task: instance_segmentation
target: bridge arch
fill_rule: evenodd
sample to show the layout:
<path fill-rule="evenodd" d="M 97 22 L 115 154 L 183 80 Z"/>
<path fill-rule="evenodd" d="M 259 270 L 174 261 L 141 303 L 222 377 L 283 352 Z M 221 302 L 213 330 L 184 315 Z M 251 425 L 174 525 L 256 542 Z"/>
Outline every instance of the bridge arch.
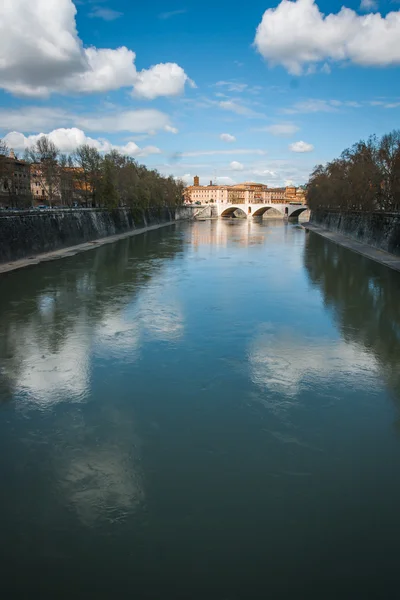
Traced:
<path fill-rule="evenodd" d="M 290 218 L 294 218 L 298 217 L 301 213 L 309 209 L 308 208 L 307 206 L 303 206 L 299 208 L 290 213 L 289 216 Z"/>
<path fill-rule="evenodd" d="M 246 214 L 243 209 L 239 206 L 230 206 L 221 212 L 220 216 L 223 217 L 235 217 L 235 212 L 239 210 L 242 214 L 241 217 L 246 217 Z"/>
<path fill-rule="evenodd" d="M 268 211 L 268 216 L 281 218 L 284 216 L 283 212 L 276 208 L 271 206 L 264 206 L 259 208 L 253 213 L 253 217 L 263 217 Z"/>

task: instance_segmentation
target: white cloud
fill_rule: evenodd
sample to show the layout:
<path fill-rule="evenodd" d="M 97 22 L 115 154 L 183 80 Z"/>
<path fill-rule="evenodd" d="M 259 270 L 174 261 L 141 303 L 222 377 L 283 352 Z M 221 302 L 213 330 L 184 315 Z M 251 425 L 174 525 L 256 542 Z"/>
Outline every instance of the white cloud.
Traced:
<path fill-rule="evenodd" d="M 179 155 L 182 157 L 189 157 L 219 155 L 234 155 L 238 154 L 247 155 L 247 154 L 254 155 L 265 155 L 266 153 L 265 151 L 258 149 L 233 149 L 231 150 L 202 150 L 198 151 L 184 152 Z"/>
<path fill-rule="evenodd" d="M 236 137 L 228 133 L 223 133 L 219 136 L 222 141 L 229 143 L 235 142 L 236 141 Z"/>
<path fill-rule="evenodd" d="M 48 129 L 59 124 L 67 124 L 71 122 L 70 115 L 62 109 L 56 108 L 36 106 L 32 106 L 21 109 L 8 109 L 4 108 L 0 109 L 0 128 L 6 131 L 20 128 L 25 131 L 34 131 Z"/>
<path fill-rule="evenodd" d="M 252 109 L 231 100 L 223 101 L 218 102 L 218 106 L 224 110 L 230 111 L 242 116 L 246 116 L 252 118 L 264 118 L 264 115 L 255 111 Z"/>
<path fill-rule="evenodd" d="M 236 181 L 230 177 L 226 176 L 218 176 L 216 179 L 218 185 L 232 185 L 236 183 Z"/>
<path fill-rule="evenodd" d="M 299 127 L 291 123 L 279 123 L 262 128 L 257 131 L 264 131 L 272 135 L 282 137 L 290 136 L 299 131 Z"/>
<path fill-rule="evenodd" d="M 271 63 L 284 66 L 291 74 L 300 75 L 309 65 L 324 61 L 349 61 L 362 66 L 381 66 L 400 64 L 400 11 L 392 12 L 383 17 L 378 13 L 361 16 L 352 10 L 344 7 L 336 14 L 323 15 L 313 0 L 298 0 L 294 2 L 283 0 L 277 7 L 266 10 L 257 29 L 254 43 L 261 55 Z"/>
<path fill-rule="evenodd" d="M 40 130 L 47 130 L 61 126 L 68 127 L 77 127 L 84 130 L 99 132 L 107 132 L 154 133 L 162 129 L 171 133 L 176 133 L 177 129 L 170 125 L 169 116 L 162 112 L 154 109 L 127 110 L 123 111 L 115 109 L 111 112 L 97 112 L 96 116 L 90 115 L 69 113 L 62 109 L 32 106 L 21 109 L 10 110 L 6 109 L 0 109 L 0 129 L 7 131 L 20 129 L 25 132 L 32 132 Z"/>
<path fill-rule="evenodd" d="M 180 9 L 176 10 L 167 12 L 163 12 L 158 15 L 158 18 L 162 20 L 166 20 L 172 17 L 177 16 L 183 14 L 184 14 L 188 11 L 185 9 Z"/>
<path fill-rule="evenodd" d="M 164 130 L 170 133 L 176 134 L 180 131 L 178 129 L 172 126 L 168 125 L 167 124 L 164 128 Z"/>
<path fill-rule="evenodd" d="M 293 143 L 289 145 L 289 150 L 293 152 L 300 153 L 310 152 L 314 150 L 314 146 L 311 144 L 307 143 L 303 141 L 299 141 Z"/>
<path fill-rule="evenodd" d="M 273 171 L 266 169 L 262 169 L 260 170 L 256 169 L 252 171 L 252 174 L 257 176 L 274 178 L 278 177 L 278 176 L 275 171 Z"/>
<path fill-rule="evenodd" d="M 339 108 L 343 107 L 354 108 L 361 108 L 363 104 L 356 101 L 339 100 L 333 99 L 329 100 L 313 99 L 308 99 L 308 100 L 297 102 L 291 107 L 282 109 L 281 112 L 285 114 L 310 113 L 319 112 L 338 112 Z"/>
<path fill-rule="evenodd" d="M 143 70 L 137 74 L 137 77 L 133 92 L 134 96 L 152 100 L 159 96 L 176 96 L 182 94 L 186 83 L 192 87 L 196 87 L 195 83 L 189 79 L 185 72 L 180 66 L 175 63 L 165 63 L 156 65 L 147 70 Z"/>
<path fill-rule="evenodd" d="M 137 73 L 135 65 L 135 53 L 124 46 L 116 49 L 98 48 L 93 47 L 85 48 L 78 36 L 75 20 L 76 10 L 72 0 L 13 0 L 2 4 L 2 17 L 0 21 L 0 87 L 16 95 L 36 97 L 44 97 L 53 92 L 64 93 L 84 93 L 103 92 L 124 87 L 134 87 L 137 82 L 140 91 L 144 85 L 146 98 L 154 98 L 161 95 L 175 95 L 182 92 L 185 83 L 190 81 L 181 68 L 173 63 L 161 64 Z M 162 84 L 151 73 L 163 73 Z M 179 72 L 181 84 L 177 85 L 176 72 Z M 105 16 L 106 9 L 97 9 Z M 172 82 L 166 81 L 170 75 Z"/>
<path fill-rule="evenodd" d="M 154 109 L 144 109 L 142 110 L 135 110 L 125 111 L 108 114 L 92 116 L 77 116 L 77 124 L 84 129 L 92 131 L 99 131 L 112 132 L 126 131 L 139 133 L 150 132 L 154 132 L 161 129 L 166 129 L 169 124 L 169 119 L 166 114 Z"/>
<path fill-rule="evenodd" d="M 89 48 L 84 51 L 88 68 L 81 73 L 75 74 L 63 82 L 64 89 L 59 90 L 68 92 L 68 91 L 88 93 L 95 92 L 103 92 L 129 86 L 135 82 L 137 75 L 136 68 L 134 64 L 136 54 L 124 46 L 114 50 L 110 49 L 103 49 Z"/>
<path fill-rule="evenodd" d="M 359 9 L 366 12 L 374 11 L 377 10 L 378 6 L 378 2 L 374 0 L 361 0 Z"/>
<path fill-rule="evenodd" d="M 45 135 L 64 153 L 69 153 L 75 150 L 78 145 L 86 144 L 94 148 L 103 153 L 109 152 L 114 149 L 129 156 L 142 157 L 152 154 L 158 154 L 162 151 L 154 146 L 148 146 L 141 149 L 135 142 L 131 141 L 124 145 L 116 145 L 103 138 L 95 139 L 89 137 L 81 130 L 77 128 L 61 128 L 52 131 L 47 134 L 42 133 L 35 135 L 26 136 L 19 132 L 13 131 L 7 134 L 4 139 L 9 147 L 14 149 L 22 151 L 32 145 L 41 137 Z"/>
<path fill-rule="evenodd" d="M 248 84 L 244 83 L 240 83 L 235 81 L 224 81 L 223 80 L 216 82 L 215 86 L 223 87 L 221 86 L 226 86 L 228 91 L 233 92 L 242 92 L 246 90 L 247 87 L 248 89 Z"/>
<path fill-rule="evenodd" d="M 109 8 L 103 7 L 96 7 L 89 13 L 89 17 L 94 18 L 99 18 L 105 21 L 112 21 L 117 19 L 123 15 L 123 13 Z"/>
<path fill-rule="evenodd" d="M 26 132 L 42 131 L 60 127 L 77 127 L 86 131 L 106 132 L 110 133 L 124 131 L 132 133 L 155 133 L 161 129 L 170 133 L 177 133 L 177 129 L 171 126 L 168 115 L 158 110 L 153 109 L 127 110 L 123 111 L 116 109 L 112 112 L 97 112 L 96 116 L 90 115 L 69 113 L 61 109 L 48 107 L 32 106 L 27 108 L 10 110 L 0 108 L 0 128 L 6 131 L 19 130 Z"/>
<path fill-rule="evenodd" d="M 242 171 L 244 168 L 243 164 L 237 161 L 232 161 L 230 164 L 230 168 L 235 171 Z"/>
<path fill-rule="evenodd" d="M 175 179 L 178 180 L 182 180 L 185 184 L 190 185 L 194 184 L 193 183 L 193 176 L 189 173 L 187 173 L 180 176 L 176 176 Z"/>
<path fill-rule="evenodd" d="M 330 74 L 331 72 L 331 68 L 328 63 L 324 63 L 320 70 L 321 73 Z"/>
<path fill-rule="evenodd" d="M 296 103 L 293 107 L 289 108 L 282 109 L 282 112 L 289 114 L 303 113 L 326 112 L 334 112 L 338 110 L 334 104 L 328 100 L 312 99 Z"/>

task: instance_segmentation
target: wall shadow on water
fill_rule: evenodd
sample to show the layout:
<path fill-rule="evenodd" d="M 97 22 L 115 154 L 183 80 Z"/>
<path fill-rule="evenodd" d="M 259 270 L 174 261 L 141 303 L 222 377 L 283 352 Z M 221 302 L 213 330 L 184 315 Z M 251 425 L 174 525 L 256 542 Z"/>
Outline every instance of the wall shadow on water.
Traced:
<path fill-rule="evenodd" d="M 86 581 L 79 576 L 80 564 L 84 573 L 93 568 L 90 580 L 96 582 L 96 572 L 107 572 L 110 561 L 120 553 L 127 558 L 131 551 L 131 540 L 118 525 L 132 516 L 145 499 L 145 488 L 141 467 L 141 439 L 137 430 L 135 413 L 130 406 L 130 388 L 115 388 L 112 378 L 113 352 L 122 343 L 121 359 L 117 364 L 122 377 L 130 372 L 131 363 L 124 363 L 125 353 L 134 361 L 136 333 L 140 326 L 132 316 L 132 311 L 140 300 L 144 289 L 156 287 L 161 295 L 165 291 L 160 282 L 166 269 L 183 250 L 183 240 L 179 226 L 173 225 L 119 241 L 66 259 L 50 262 L 7 274 L 1 281 L 0 310 L 0 400 L 2 416 L 0 423 L 0 471 L 4 490 L 0 497 L 0 513 L 8 516 L 3 526 L 0 553 L 4 573 L 3 586 L 14 597 L 23 597 L 32 592 L 43 598 L 64 597 L 63 591 L 74 588 L 79 597 L 87 596 L 80 588 Z M 118 528 L 113 539 L 108 538 L 99 557 L 102 566 L 84 557 L 94 557 L 111 526 Z M 100 366 L 102 379 L 91 377 L 97 361 Z M 82 529 L 96 529 L 97 535 L 82 535 Z M 17 569 L 25 574 L 16 581 L 14 574 Z M 156 320 L 149 305 L 149 319 Z M 123 322 L 124 311 L 128 311 L 128 320 Z M 143 301 L 150 301 L 148 293 Z"/>
<path fill-rule="evenodd" d="M 311 232 L 307 235 L 304 254 L 304 263 L 310 282 L 321 291 L 325 305 L 332 313 L 336 323 L 344 340 L 361 345 L 368 353 L 372 354 L 380 367 L 400 413 L 400 311 L 399 305 L 400 291 L 400 274 L 369 259 L 331 242 Z M 397 426 L 400 432 L 400 414 Z"/>
<path fill-rule="evenodd" d="M 166 264 L 182 250 L 183 244 L 181 236 L 174 234 L 173 225 L 102 246 L 92 251 L 81 253 L 73 257 L 42 264 L 3 275 L 1 279 L 2 291 L 0 298 L 0 403 L 12 398 L 15 383 L 21 380 L 21 369 L 30 357 L 32 364 L 59 354 L 70 338 L 68 353 L 78 352 L 79 348 L 74 348 L 74 342 L 77 338 L 90 340 L 98 324 L 106 317 L 119 313 L 155 275 L 159 274 Z M 85 335 L 75 336 L 77 327 L 85 328 Z"/>

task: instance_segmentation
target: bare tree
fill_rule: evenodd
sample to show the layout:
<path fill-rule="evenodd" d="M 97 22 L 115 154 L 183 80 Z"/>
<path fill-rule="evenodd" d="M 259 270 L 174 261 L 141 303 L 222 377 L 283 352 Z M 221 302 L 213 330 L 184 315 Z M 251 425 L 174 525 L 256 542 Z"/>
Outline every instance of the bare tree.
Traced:
<path fill-rule="evenodd" d="M 60 179 L 60 170 L 58 162 L 59 151 L 55 144 L 46 136 L 42 136 L 37 140 L 35 144 L 28 149 L 25 154 L 26 159 L 33 164 L 36 173 L 36 177 L 40 179 L 40 183 L 44 190 L 49 203 L 52 206 L 55 202 L 61 198 Z"/>
<path fill-rule="evenodd" d="M 9 157 L 9 148 L 4 140 L 0 139 L 0 194 L 3 199 L 6 199 L 7 205 L 13 205 L 15 202 L 15 198 L 16 194 L 15 185 L 13 174 L 13 167 L 11 159 Z"/>
<path fill-rule="evenodd" d="M 61 199 L 62 205 L 67 206 L 72 206 L 74 200 L 75 188 L 75 171 L 73 162 L 72 157 L 64 154 L 61 154 L 58 161 L 59 165 L 60 185 L 60 189 Z"/>
<path fill-rule="evenodd" d="M 111 208 L 126 206 L 141 208 L 178 205 L 183 202 L 184 184 L 171 177 L 164 177 L 156 170 L 149 169 L 129 156 L 125 156 L 114 150 L 103 157 L 96 148 L 86 145 L 81 145 L 69 156 L 63 155 L 47 136 L 42 136 L 34 145 L 26 150 L 24 159 L 32 165 L 32 175 L 40 185 L 45 194 L 41 198 L 46 197 L 51 205 L 59 200 L 65 205 L 71 205 L 79 195 L 86 206 L 105 206 Z"/>
<path fill-rule="evenodd" d="M 8 156 L 9 154 L 9 149 L 6 142 L 2 139 L 0 137 L 0 156 Z"/>
<path fill-rule="evenodd" d="M 73 159 L 75 166 L 75 176 L 78 188 L 81 194 L 83 200 L 87 207 L 89 203 L 93 206 L 96 206 L 101 177 L 102 165 L 102 158 L 97 149 L 93 148 L 86 144 L 77 147 L 73 155 Z"/>
<path fill-rule="evenodd" d="M 366 211 L 377 210 L 393 211 L 400 209 L 400 131 L 396 130 L 379 139 L 372 135 L 367 142 L 361 141 L 344 151 L 339 159 L 335 159 L 324 166 L 320 165 L 314 169 L 307 186 L 307 200 L 311 209 L 328 208 L 337 208 L 343 210 L 362 210 Z"/>

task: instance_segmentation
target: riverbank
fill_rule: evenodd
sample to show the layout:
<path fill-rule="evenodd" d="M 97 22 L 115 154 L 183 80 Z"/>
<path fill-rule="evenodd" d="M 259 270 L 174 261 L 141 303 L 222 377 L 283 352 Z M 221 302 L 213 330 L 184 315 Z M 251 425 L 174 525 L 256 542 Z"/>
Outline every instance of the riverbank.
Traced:
<path fill-rule="evenodd" d="M 63 258 L 71 257 L 79 253 L 92 250 L 102 245 L 113 243 L 122 239 L 133 236 L 145 233 L 148 231 L 155 230 L 175 223 L 177 221 L 171 221 L 159 224 L 136 229 L 123 233 L 94 240 L 84 243 L 50 252 L 44 253 L 7 263 L 0 264 L 0 275 L 16 270 L 39 264 L 43 262 L 57 260 Z"/>
<path fill-rule="evenodd" d="M 116 240 L 181 220 L 192 220 L 194 211 L 191 207 L 179 206 L 177 207 L 160 207 L 144 209 L 134 208 L 124 208 L 113 210 L 96 209 L 67 211 L 25 212 L 0 216 L 0 273 L 6 272 L 47 260 L 52 260 L 90 249 L 94 246 Z"/>
<path fill-rule="evenodd" d="M 367 257 L 394 270 L 400 271 L 400 257 L 380 249 L 374 247 L 366 243 L 358 241 L 337 231 L 330 231 L 310 222 L 306 222 L 301 225 L 307 230 L 315 233 L 333 242 L 349 249 L 357 253 Z"/>

